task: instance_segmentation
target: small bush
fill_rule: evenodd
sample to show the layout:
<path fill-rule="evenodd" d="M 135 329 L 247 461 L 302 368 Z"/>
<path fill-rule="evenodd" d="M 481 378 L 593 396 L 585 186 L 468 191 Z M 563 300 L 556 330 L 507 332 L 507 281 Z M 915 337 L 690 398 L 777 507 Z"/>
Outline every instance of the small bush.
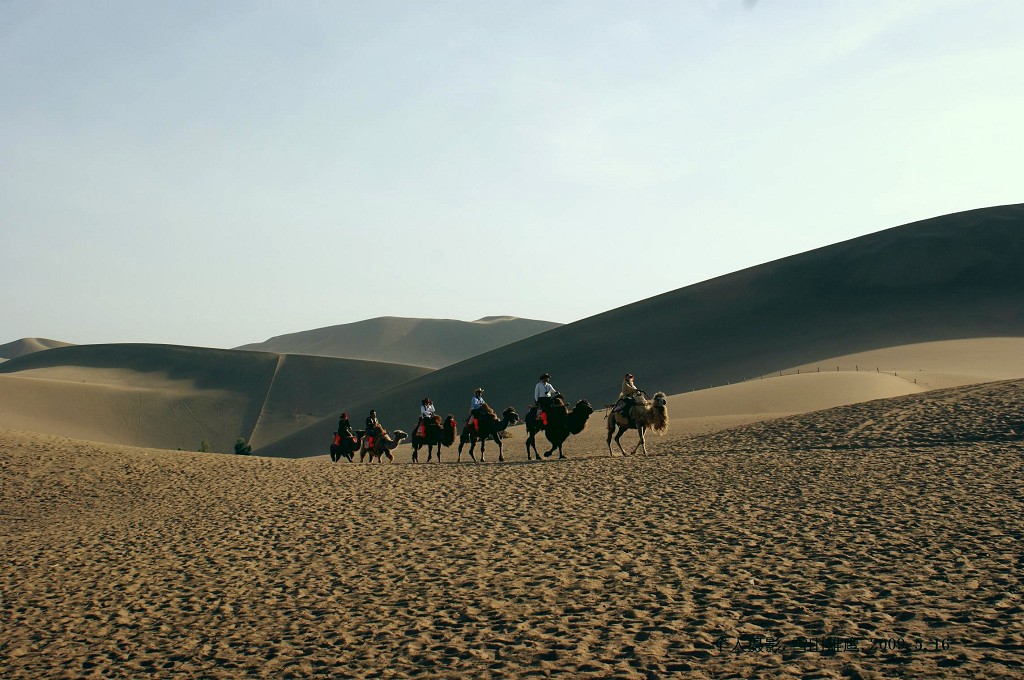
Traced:
<path fill-rule="evenodd" d="M 244 438 L 238 438 L 234 445 L 234 452 L 239 455 L 249 455 L 252 449 L 251 445 L 247 445 L 247 444 Z"/>
<path fill-rule="evenodd" d="M 207 441 L 206 440 L 202 440 L 200 444 L 200 446 L 198 450 L 200 452 L 209 452 L 209 445 Z"/>

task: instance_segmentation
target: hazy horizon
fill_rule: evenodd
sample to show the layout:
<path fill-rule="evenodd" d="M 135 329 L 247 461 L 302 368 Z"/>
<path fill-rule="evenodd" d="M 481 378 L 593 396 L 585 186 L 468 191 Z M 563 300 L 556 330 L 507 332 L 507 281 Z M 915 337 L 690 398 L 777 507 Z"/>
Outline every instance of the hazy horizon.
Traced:
<path fill-rule="evenodd" d="M 579 2 L 497 5 L 473 3 L 80 3 L 11 1 L 0 4 L 0 84 L 9 95 L 0 102 L 0 222 L 4 229 L 1 342 L 41 336 L 71 343 L 151 342 L 228 348 L 289 333 L 386 316 L 472 320 L 499 315 L 567 323 L 734 271 L 917 220 L 1021 200 L 1017 167 L 1024 148 L 1020 30 L 1024 9 L 1019 3 L 957 0 L 794 3 L 781 0 L 701 0 L 687 4 Z"/>

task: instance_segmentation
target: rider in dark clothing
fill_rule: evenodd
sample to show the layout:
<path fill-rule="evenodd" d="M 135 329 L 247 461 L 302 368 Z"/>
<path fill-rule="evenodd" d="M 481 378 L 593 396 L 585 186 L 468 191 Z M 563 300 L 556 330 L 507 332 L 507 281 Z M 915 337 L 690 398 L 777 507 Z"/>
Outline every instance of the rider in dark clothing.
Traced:
<path fill-rule="evenodd" d="M 371 410 L 366 420 L 366 434 L 369 436 L 379 436 L 383 434 L 383 428 L 377 418 L 375 410 Z"/>
<path fill-rule="evenodd" d="M 354 437 L 351 427 L 347 412 L 343 412 L 340 417 L 338 427 L 337 434 L 342 437 Z"/>

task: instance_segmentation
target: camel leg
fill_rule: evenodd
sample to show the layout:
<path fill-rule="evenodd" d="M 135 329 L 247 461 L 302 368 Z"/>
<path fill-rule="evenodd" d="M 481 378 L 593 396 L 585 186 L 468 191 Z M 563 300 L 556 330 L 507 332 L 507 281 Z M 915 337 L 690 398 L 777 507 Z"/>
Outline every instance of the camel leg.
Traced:
<path fill-rule="evenodd" d="M 612 451 L 611 444 L 614 436 L 615 443 L 618 445 L 623 456 L 626 455 L 620 441 L 621 437 L 627 428 L 618 424 L 613 414 L 610 414 L 608 419 L 607 436 L 606 442 L 608 446 L 609 455 L 612 455 Z M 616 429 L 618 429 L 617 436 L 616 433 Z"/>
<path fill-rule="evenodd" d="M 412 461 L 413 463 L 417 463 L 419 462 L 418 457 L 418 446 L 413 444 L 412 449 Z M 429 458 L 428 461 L 429 463 Z"/>
<path fill-rule="evenodd" d="M 620 440 L 624 433 L 627 431 L 628 427 L 618 426 L 618 431 L 614 439 L 615 442 L 619 448 L 622 455 L 624 456 L 628 455 L 625 452 Z"/>
<path fill-rule="evenodd" d="M 637 450 L 642 447 L 645 454 L 646 454 L 645 442 L 645 438 L 644 434 L 645 428 L 642 427 L 638 428 L 639 440 L 637 445 L 633 448 L 632 454 L 635 454 Z"/>
<path fill-rule="evenodd" d="M 500 462 L 504 462 L 503 451 L 503 447 L 499 435 L 496 434 L 492 436 L 497 445 L 499 450 L 498 461 Z"/>

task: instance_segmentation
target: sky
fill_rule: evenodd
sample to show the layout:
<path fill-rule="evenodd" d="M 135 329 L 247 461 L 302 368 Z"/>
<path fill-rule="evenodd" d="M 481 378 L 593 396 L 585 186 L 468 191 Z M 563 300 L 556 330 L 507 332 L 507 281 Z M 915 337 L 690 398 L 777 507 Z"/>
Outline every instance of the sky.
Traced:
<path fill-rule="evenodd" d="M 917 0 L 425 1 L 103 1 L 0 0 L 0 344 L 28 336 L 75 343 L 146 342 L 229 348 L 283 334 L 384 316 L 463 319 L 508 315 L 567 323 L 737 270 L 903 224 L 958 211 L 1024 201 L 1024 4 L 1018 0 Z"/>

